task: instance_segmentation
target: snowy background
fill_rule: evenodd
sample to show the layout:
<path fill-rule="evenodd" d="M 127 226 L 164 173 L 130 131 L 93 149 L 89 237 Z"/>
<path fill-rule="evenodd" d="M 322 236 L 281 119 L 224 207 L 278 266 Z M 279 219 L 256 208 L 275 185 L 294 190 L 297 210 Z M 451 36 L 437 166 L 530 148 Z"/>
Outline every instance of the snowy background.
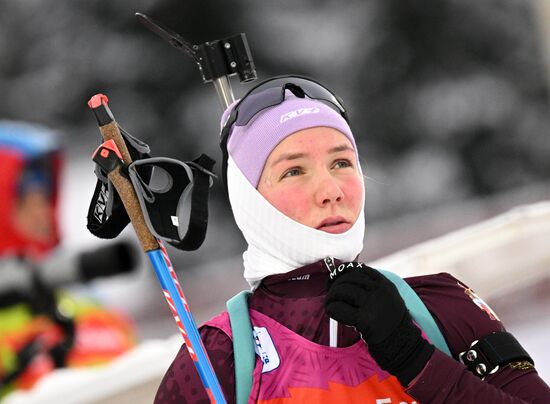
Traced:
<path fill-rule="evenodd" d="M 142 0 L 92 1 L 0 0 L 0 118 L 42 123 L 63 133 L 67 158 L 62 193 L 63 249 L 84 249 L 106 242 L 93 238 L 85 229 L 85 217 L 95 181 L 90 155 L 100 141 L 95 121 L 85 102 L 98 91 L 107 94 L 118 122 L 133 134 L 149 143 L 154 155 L 189 160 L 204 152 L 220 161 L 217 139 L 221 111 L 214 89 L 202 83 L 195 64 L 138 23 L 133 13 L 144 12 L 196 44 L 246 32 L 260 80 L 276 74 L 295 73 L 314 77 L 330 86 L 346 103 L 368 177 L 366 213 L 367 229 L 363 259 L 367 261 L 494 216 L 518 205 L 550 199 L 550 139 L 548 52 L 548 1 L 438 0 L 411 1 L 383 0 L 253 2 L 249 0 L 195 2 Z M 247 286 L 241 278 L 240 254 L 245 244 L 234 224 L 220 185 L 213 188 L 210 223 L 206 242 L 198 253 L 170 252 L 198 323 L 221 310 L 226 299 Z M 91 286 L 75 290 L 96 296 L 107 305 L 126 309 L 133 317 L 142 340 L 170 336 L 177 331 L 152 272 L 144 261 L 134 275 L 94 282 Z M 535 288 L 517 292 L 517 297 L 490 302 L 506 324 L 511 324 L 521 342 L 529 338 L 532 349 L 541 353 L 549 325 L 550 275 Z M 235 95 L 242 95 L 249 86 L 232 82 Z M 122 237 L 135 239 L 129 228 Z M 545 368 L 545 378 L 550 381 L 550 370 Z"/>

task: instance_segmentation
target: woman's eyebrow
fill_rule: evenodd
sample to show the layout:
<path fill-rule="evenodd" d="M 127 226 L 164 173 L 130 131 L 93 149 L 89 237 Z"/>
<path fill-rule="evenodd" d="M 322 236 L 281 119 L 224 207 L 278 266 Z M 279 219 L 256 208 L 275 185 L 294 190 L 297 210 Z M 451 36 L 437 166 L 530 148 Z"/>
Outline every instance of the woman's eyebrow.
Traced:
<path fill-rule="evenodd" d="M 307 156 L 309 153 L 297 152 L 295 153 L 285 153 L 279 156 L 271 165 L 275 165 L 283 161 L 296 160 Z M 349 151 L 356 152 L 353 148 L 346 144 L 342 144 L 334 147 L 328 150 L 328 154 L 332 154 L 344 151 Z"/>
<path fill-rule="evenodd" d="M 351 147 L 349 145 L 343 144 L 342 145 L 336 146 L 332 148 L 327 152 L 331 153 L 335 153 L 345 151 L 351 151 L 355 152 L 355 150 Z"/>
<path fill-rule="evenodd" d="M 294 160 L 307 156 L 307 154 L 305 153 L 285 153 L 281 155 L 273 162 L 273 165 L 275 165 L 285 160 Z"/>

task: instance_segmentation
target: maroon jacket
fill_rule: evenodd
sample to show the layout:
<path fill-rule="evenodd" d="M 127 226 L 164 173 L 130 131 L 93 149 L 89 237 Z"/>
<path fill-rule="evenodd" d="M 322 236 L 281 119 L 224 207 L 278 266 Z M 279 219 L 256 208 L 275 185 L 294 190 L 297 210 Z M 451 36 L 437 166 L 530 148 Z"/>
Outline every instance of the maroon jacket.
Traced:
<path fill-rule="evenodd" d="M 459 404 L 472 403 L 550 403 L 550 389 L 538 375 L 535 369 L 519 370 L 505 367 L 483 381 L 475 376 L 456 360 L 459 353 L 465 351 L 473 341 L 496 331 L 505 330 L 496 316 L 472 291 L 449 274 L 441 273 L 434 275 L 406 278 L 407 282 L 421 298 L 436 321 L 455 359 L 450 358 L 437 349 L 419 376 L 407 388 L 407 393 L 422 404 L 433 403 Z M 267 277 L 249 299 L 250 307 L 274 319 L 291 330 L 318 344 L 329 345 L 329 319 L 324 310 L 325 287 L 327 280 L 327 270 L 321 261 L 284 274 Z M 162 380 L 156 395 L 155 404 L 176 403 L 209 403 L 197 372 L 186 348 L 182 347 Z M 235 403 L 234 364 L 232 342 L 224 332 L 216 328 L 205 325 L 200 330 L 203 341 L 228 403 Z M 354 328 L 339 326 L 338 347 L 353 345 L 360 337 Z"/>

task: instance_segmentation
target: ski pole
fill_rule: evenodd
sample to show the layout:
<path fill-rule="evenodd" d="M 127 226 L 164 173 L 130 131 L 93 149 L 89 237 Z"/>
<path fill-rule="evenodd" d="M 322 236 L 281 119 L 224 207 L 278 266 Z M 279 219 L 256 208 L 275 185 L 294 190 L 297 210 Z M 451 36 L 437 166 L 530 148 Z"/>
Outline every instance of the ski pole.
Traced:
<path fill-rule="evenodd" d="M 94 152 L 94 160 L 108 172 L 108 177 L 116 189 L 121 198 L 143 250 L 149 258 L 163 290 L 164 295 L 178 327 L 183 337 L 188 351 L 200 376 L 211 403 L 226 403 L 218 380 L 215 374 L 196 325 L 166 250 L 163 243 L 152 234 L 147 226 L 135 191 L 131 183 L 121 172 L 122 166 L 130 164 L 132 160 L 114 117 L 108 106 L 108 98 L 102 94 L 96 94 L 87 103 L 94 113 L 98 123 L 100 132 L 105 142 Z"/>

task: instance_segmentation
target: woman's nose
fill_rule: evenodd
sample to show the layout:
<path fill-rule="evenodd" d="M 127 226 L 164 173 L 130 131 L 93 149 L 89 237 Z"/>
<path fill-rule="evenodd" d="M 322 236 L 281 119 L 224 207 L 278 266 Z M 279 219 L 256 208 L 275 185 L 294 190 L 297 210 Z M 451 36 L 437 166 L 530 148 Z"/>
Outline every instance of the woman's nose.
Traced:
<path fill-rule="evenodd" d="M 318 183 L 316 193 L 316 201 L 319 206 L 325 206 L 334 203 L 340 202 L 344 199 L 344 195 L 339 185 L 333 177 L 329 175 L 325 175 Z"/>

